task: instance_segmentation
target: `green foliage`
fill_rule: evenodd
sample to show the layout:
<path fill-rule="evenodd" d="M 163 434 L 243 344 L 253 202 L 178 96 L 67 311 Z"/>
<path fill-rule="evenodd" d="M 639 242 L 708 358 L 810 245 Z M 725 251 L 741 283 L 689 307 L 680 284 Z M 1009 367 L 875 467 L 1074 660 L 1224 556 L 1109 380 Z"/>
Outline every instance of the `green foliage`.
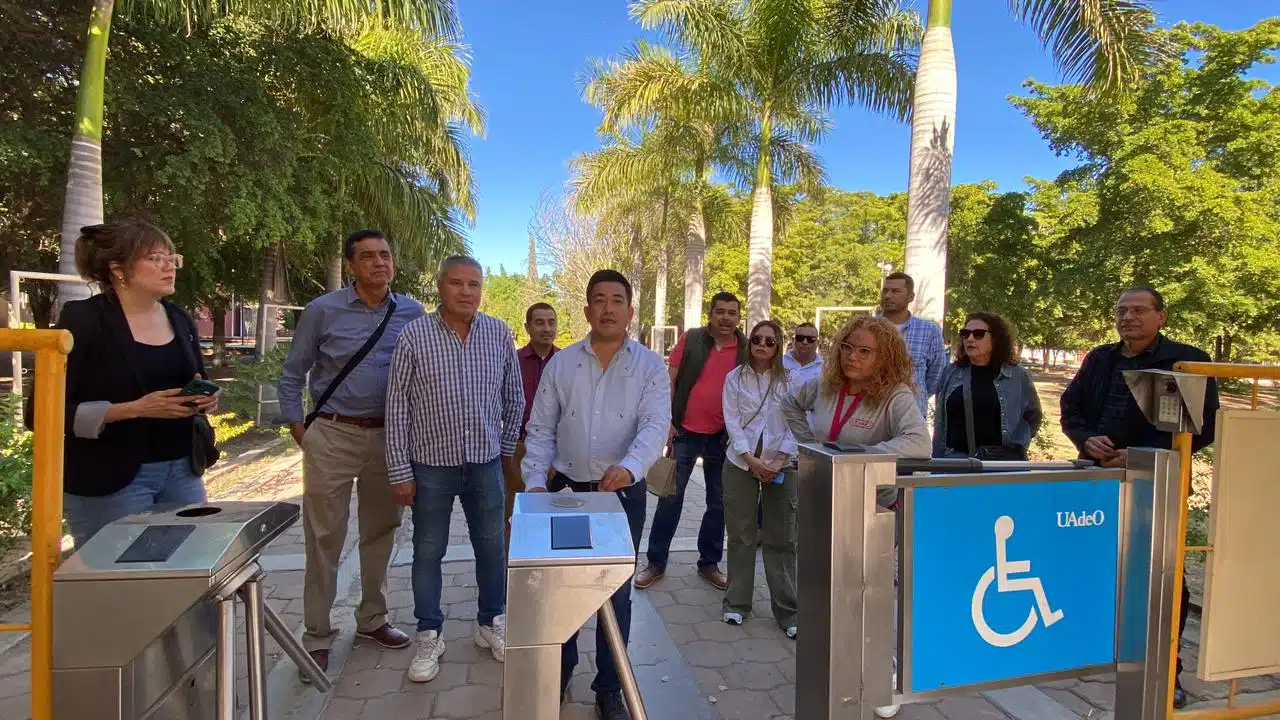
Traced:
<path fill-rule="evenodd" d="M 284 364 L 288 356 L 289 346 L 285 344 L 276 346 L 266 354 L 261 362 L 246 362 L 236 367 L 235 380 L 224 388 L 219 403 L 222 410 L 229 412 L 242 421 L 251 421 L 257 418 L 257 402 L 259 385 L 273 386 L 277 384 Z M 221 423 L 229 429 L 225 432 L 232 433 L 237 425 L 232 421 Z"/>
<path fill-rule="evenodd" d="M 18 397 L 4 394 L 0 399 L 0 549 L 29 535 L 31 528 L 32 492 L 32 435 L 14 419 L 18 405 Z"/>

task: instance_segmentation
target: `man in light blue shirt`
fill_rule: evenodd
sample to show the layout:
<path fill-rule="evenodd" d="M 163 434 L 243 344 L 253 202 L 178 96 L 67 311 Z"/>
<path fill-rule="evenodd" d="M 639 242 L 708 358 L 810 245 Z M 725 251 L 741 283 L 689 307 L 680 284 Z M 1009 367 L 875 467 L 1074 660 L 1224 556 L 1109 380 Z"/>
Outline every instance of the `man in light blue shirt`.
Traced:
<path fill-rule="evenodd" d="M 317 663 L 327 670 L 330 644 L 335 631 L 329 618 L 337 590 L 337 572 L 346 536 L 353 483 L 357 492 L 362 596 L 356 611 L 357 634 L 389 648 L 407 648 L 410 637 L 388 623 L 384 582 L 401 513 L 392 497 L 384 451 L 386 386 L 392 353 L 404 327 L 424 314 L 424 307 L 412 298 L 390 292 L 395 266 L 388 238 L 374 229 L 349 234 L 344 244 L 345 266 L 354 284 L 314 299 L 301 314 L 290 351 L 278 382 L 282 418 L 303 450 L 304 497 L 302 515 L 305 546 L 304 595 L 304 644 Z M 389 311 L 391 315 L 378 342 L 323 403 L 310 427 L 304 427 L 303 391 L 310 373 L 311 394 L 317 401 L 328 391 L 341 370 L 374 333 Z"/>
<path fill-rule="evenodd" d="M 928 417 L 929 399 L 938 391 L 943 369 L 949 364 L 948 349 L 944 343 L 941 329 L 937 323 L 915 315 L 909 311 L 915 297 L 913 277 L 903 272 L 895 272 L 888 275 L 883 282 L 881 298 L 881 316 L 895 325 L 903 337 L 913 364 L 913 380 L 916 386 L 918 406 L 923 416 Z"/>
<path fill-rule="evenodd" d="M 610 269 L 596 272 L 588 282 L 586 314 L 591 330 L 587 338 L 553 355 L 542 375 L 527 427 L 526 453 L 520 469 L 528 492 L 563 490 L 616 492 L 629 519 L 633 545 L 637 550 L 645 518 L 646 492 L 643 476 L 663 454 L 671 419 L 670 380 L 662 357 L 626 335 L 632 314 L 632 287 L 623 275 Z M 622 699 L 620 681 L 602 627 L 597 626 L 597 674 L 592 686 L 601 720 L 626 720 L 629 716 Z M 629 636 L 631 613 L 631 582 L 624 583 L 611 599 L 625 641 Z M 562 646 L 561 701 L 578 660 L 577 633 Z M 555 474 L 548 487 L 549 468 L 554 468 Z"/>

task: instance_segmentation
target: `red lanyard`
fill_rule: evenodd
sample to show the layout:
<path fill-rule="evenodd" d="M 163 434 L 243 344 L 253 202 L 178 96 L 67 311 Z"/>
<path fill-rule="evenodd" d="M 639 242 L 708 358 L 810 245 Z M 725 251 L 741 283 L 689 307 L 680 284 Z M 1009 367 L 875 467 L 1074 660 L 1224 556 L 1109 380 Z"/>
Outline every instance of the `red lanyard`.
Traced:
<path fill-rule="evenodd" d="M 853 396 L 847 413 L 843 412 L 846 397 L 848 397 L 846 390 L 842 387 L 839 393 L 837 406 L 833 415 L 829 435 L 829 441 L 836 442 L 839 434 L 860 405 L 865 393 L 859 392 Z"/>

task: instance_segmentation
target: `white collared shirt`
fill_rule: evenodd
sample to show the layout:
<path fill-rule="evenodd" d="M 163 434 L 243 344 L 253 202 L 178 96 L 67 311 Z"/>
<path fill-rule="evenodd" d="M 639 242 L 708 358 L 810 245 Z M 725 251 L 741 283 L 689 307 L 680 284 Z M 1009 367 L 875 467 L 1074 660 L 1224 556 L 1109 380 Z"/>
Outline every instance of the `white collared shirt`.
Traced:
<path fill-rule="evenodd" d="M 553 355 L 542 374 L 526 431 L 526 453 L 520 469 L 527 489 L 545 487 L 550 467 L 578 482 L 599 482 L 609 466 L 617 465 L 627 469 L 638 482 L 662 455 L 671 423 L 671 385 L 665 363 L 659 355 L 638 342 L 628 339 L 612 358 L 607 368 L 602 368 L 588 337 Z"/>
<path fill-rule="evenodd" d="M 775 377 L 770 389 L 770 373 L 759 374 L 748 365 L 741 365 L 731 371 L 724 382 L 723 409 L 729 442 L 725 457 L 736 466 L 745 470 L 747 466 L 741 455 L 745 453 L 754 453 L 758 444 L 763 443 L 760 458 L 769 463 L 778 451 L 794 457 L 798 448 L 781 410 L 781 398 L 791 391 L 786 377 Z"/>
<path fill-rule="evenodd" d="M 797 388 L 812 378 L 820 376 L 823 366 L 823 359 L 821 354 L 816 354 L 814 359 L 810 363 L 801 365 L 795 358 L 790 350 L 783 357 L 783 365 L 789 372 L 792 386 Z"/>

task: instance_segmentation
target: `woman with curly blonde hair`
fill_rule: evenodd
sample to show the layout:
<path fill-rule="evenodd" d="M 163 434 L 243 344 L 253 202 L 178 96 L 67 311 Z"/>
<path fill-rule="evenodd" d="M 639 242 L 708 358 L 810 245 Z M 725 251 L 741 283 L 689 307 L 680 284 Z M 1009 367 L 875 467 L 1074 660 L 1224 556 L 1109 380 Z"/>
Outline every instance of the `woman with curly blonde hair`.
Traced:
<path fill-rule="evenodd" d="M 894 454 L 900 457 L 927 458 L 931 457 L 931 442 L 927 427 L 918 405 L 912 378 L 912 362 L 901 334 L 893 324 L 881 318 L 858 316 L 849 321 L 839 332 L 825 353 L 822 375 L 812 379 L 783 400 L 781 408 L 797 442 L 831 442 L 862 445 L 868 453 Z M 891 488 L 877 494 L 877 504 L 887 507 L 894 506 L 897 492 Z M 889 718 L 897 714 L 899 706 L 875 707 L 876 717 Z"/>
<path fill-rule="evenodd" d="M 867 452 L 889 453 L 911 458 L 931 457 L 931 442 L 925 421 L 918 408 L 912 377 L 912 361 L 900 333 L 891 323 L 881 318 L 858 316 L 849 321 L 839 332 L 825 353 L 822 374 L 797 389 L 782 402 L 782 410 L 797 442 L 834 442 L 864 446 Z"/>

